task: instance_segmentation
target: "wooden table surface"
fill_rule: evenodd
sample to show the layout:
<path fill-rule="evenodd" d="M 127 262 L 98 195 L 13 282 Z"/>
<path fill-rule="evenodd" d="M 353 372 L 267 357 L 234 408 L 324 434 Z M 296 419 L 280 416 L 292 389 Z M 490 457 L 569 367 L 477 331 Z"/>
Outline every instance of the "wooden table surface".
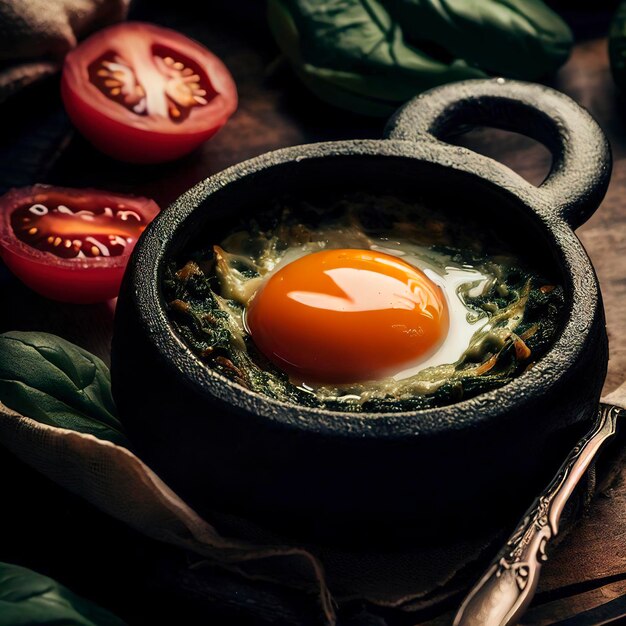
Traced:
<path fill-rule="evenodd" d="M 259 3 L 246 3 L 245 15 L 238 15 L 236 10 L 202 11 L 185 2 L 173 16 L 163 4 L 144 2 L 135 3 L 132 17 L 165 24 L 199 39 L 226 61 L 238 84 L 241 106 L 229 124 L 200 150 L 177 163 L 156 167 L 122 165 L 96 153 L 83 139 L 76 135 L 42 181 L 68 185 L 101 187 L 149 195 L 163 207 L 196 182 L 228 166 L 275 148 L 320 140 L 381 136 L 384 121 L 360 118 L 319 103 L 302 88 L 284 66 L 276 62 L 277 51 L 267 31 Z M 551 83 L 589 109 L 609 136 L 614 153 L 614 171 L 609 191 L 599 210 L 578 232 L 598 272 L 605 303 L 610 344 L 610 359 L 606 390 L 612 390 L 626 379 L 626 339 L 623 334 L 626 324 L 626 137 L 626 105 L 617 95 L 610 76 L 605 39 L 593 36 L 606 31 L 608 13 L 589 16 L 581 11 L 574 19 L 587 38 L 577 45 L 571 58 Z M 538 600 L 524 624 L 547 624 L 626 592 L 626 481 L 622 481 L 595 501 L 589 518 L 581 522 L 553 554 L 542 579 Z M 111 305 L 79 306 L 61 305 L 43 300 L 14 281 L 5 278 L 2 286 L 4 302 L 11 302 L 0 313 L 0 330 L 43 330 L 64 336 L 108 360 L 113 314 Z M 544 147 L 524 137 L 500 131 L 477 129 L 461 140 L 463 144 L 502 161 L 535 184 L 539 184 L 549 169 L 550 156 Z M 55 95 L 51 93 L 49 102 L 59 105 Z"/>

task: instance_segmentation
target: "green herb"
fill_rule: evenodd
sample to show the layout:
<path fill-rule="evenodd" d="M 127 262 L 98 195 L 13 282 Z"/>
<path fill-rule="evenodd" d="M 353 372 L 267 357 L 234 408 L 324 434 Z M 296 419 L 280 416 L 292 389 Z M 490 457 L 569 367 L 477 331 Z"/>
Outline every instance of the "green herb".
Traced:
<path fill-rule="evenodd" d="M 35 626 L 39 625 L 60 626 L 123 626 L 124 622 L 107 611 L 78 596 L 52 579 L 25 568 L 0 562 L 0 626 Z"/>
<path fill-rule="evenodd" d="M 268 17 L 271 30 L 279 46 L 302 81 L 320 98 L 336 106 L 368 115 L 389 115 L 401 104 L 420 92 L 445 83 L 492 74 L 524 79 L 535 79 L 556 70 L 568 57 L 572 44 L 572 34 L 564 21 L 540 0 L 416 0 L 336 0 L 321 2 L 314 0 L 269 0 Z"/>
<path fill-rule="evenodd" d="M 112 396 L 109 370 L 102 361 L 90 353 L 67 341 L 51 334 L 34 332 L 8 332 L 0 335 L 0 401 L 11 409 L 42 423 L 90 434 L 120 445 L 129 446 L 121 425 L 117 418 Z"/>

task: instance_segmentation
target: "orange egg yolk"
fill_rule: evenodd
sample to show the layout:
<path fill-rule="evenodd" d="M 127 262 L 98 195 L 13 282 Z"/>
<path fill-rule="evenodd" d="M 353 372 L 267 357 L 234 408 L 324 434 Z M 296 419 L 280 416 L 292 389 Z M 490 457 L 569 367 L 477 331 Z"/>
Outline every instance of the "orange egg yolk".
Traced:
<path fill-rule="evenodd" d="M 449 326 L 448 306 L 441 289 L 420 270 L 394 256 L 369 250 L 353 249 L 337 249 L 312 253 L 288 264 L 272 275 L 261 287 L 250 302 L 246 317 L 247 326 L 258 349 L 273 363 L 291 375 L 295 381 L 318 383 L 348 383 L 376 379 L 397 373 L 405 366 L 417 362 L 431 354 L 445 339 Z"/>

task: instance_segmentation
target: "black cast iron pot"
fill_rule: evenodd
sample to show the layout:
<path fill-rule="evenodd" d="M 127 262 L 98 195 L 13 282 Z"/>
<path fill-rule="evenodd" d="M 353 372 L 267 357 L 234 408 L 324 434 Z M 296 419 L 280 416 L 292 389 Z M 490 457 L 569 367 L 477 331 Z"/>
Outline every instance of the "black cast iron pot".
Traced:
<path fill-rule="evenodd" d="M 461 82 L 435 89 L 409 102 L 389 123 L 385 139 L 322 143 L 277 150 L 237 165 L 198 184 L 159 215 L 140 240 L 132 256 L 117 307 L 112 360 L 113 391 L 123 422 L 140 454 L 166 482 L 203 515 L 218 510 L 248 517 L 263 525 L 300 536 L 359 541 L 379 532 L 400 537 L 407 528 L 431 537 L 442 532 L 466 532 L 470 526 L 520 513 L 556 467 L 596 409 L 607 366 L 607 339 L 599 286 L 591 264 L 573 230 L 590 216 L 603 198 L 610 175 L 610 150 L 602 132 L 591 116 L 563 94 L 542 86 L 496 79 Z M 453 220 L 468 214 L 496 226 L 502 237 L 565 288 L 568 306 L 556 343 L 534 367 L 503 387 L 444 408 L 402 413 L 346 414 L 282 404 L 249 391 L 213 372 L 191 353 L 171 328 L 159 285 L 165 261 L 195 248 L 217 243 L 235 222 L 286 193 L 303 196 L 349 190 L 394 193 L 443 208 Z M 532 185 L 501 164 L 469 150 L 444 143 L 449 134 L 477 124 L 517 131 L 543 142 L 553 154 L 552 172 L 539 188 Z"/>

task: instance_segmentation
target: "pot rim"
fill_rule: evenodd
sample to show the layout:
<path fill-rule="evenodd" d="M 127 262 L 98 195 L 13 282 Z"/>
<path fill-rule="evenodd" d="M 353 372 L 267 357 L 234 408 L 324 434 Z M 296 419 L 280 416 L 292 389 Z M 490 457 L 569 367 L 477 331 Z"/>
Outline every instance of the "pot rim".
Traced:
<path fill-rule="evenodd" d="M 151 343 L 165 362 L 181 374 L 187 383 L 201 394 L 241 412 L 245 412 L 297 430 L 353 438 L 400 438 L 462 430 L 482 425 L 548 393 L 568 374 L 584 347 L 600 305 L 599 287 L 591 261 L 573 230 L 554 209 L 538 188 L 493 160 L 466 149 L 438 142 L 383 139 L 379 140 L 350 140 L 309 144 L 279 149 L 237 164 L 200 182 L 183 194 L 152 222 L 138 242 L 132 255 L 127 278 L 142 327 L 148 330 Z M 377 158 L 398 157 L 430 163 L 469 175 L 510 196 L 536 219 L 548 237 L 565 280 L 568 299 L 565 321 L 555 342 L 534 366 L 505 385 L 451 405 L 404 412 L 351 413 L 301 406 L 271 399 L 231 381 L 206 365 L 189 349 L 173 328 L 165 310 L 161 286 L 162 267 L 176 233 L 210 195 L 249 176 L 289 162 L 304 163 L 309 160 L 351 157 L 356 156 Z M 475 173 L 480 162 L 480 174 Z"/>

